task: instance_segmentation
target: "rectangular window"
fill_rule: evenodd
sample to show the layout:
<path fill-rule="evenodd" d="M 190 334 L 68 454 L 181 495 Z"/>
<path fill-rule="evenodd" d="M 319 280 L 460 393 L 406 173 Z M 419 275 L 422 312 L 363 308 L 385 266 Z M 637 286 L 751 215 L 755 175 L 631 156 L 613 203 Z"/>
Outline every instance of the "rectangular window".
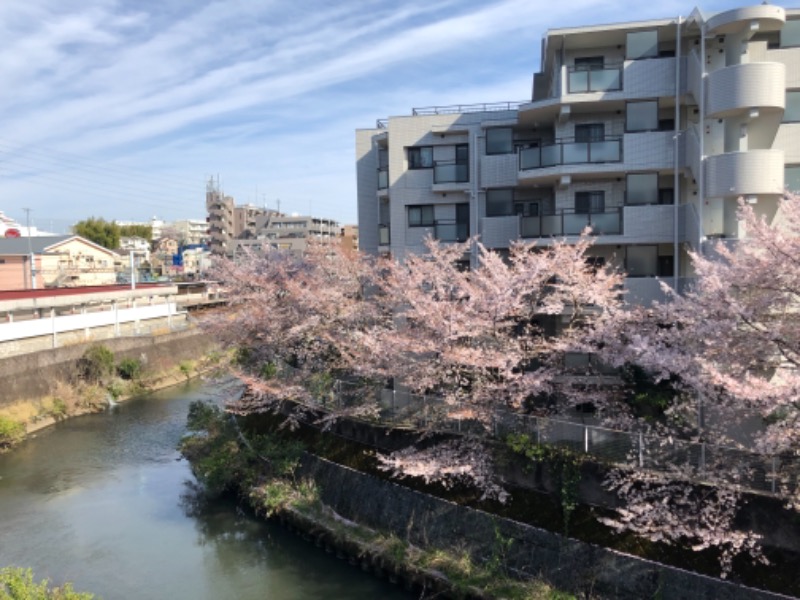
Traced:
<path fill-rule="evenodd" d="M 514 214 L 525 217 L 535 217 L 540 215 L 540 203 L 537 201 L 528 201 L 524 202 L 516 202 L 514 205 Z"/>
<path fill-rule="evenodd" d="M 796 122 L 800 122 L 800 91 L 786 91 L 786 103 L 785 110 L 782 121 L 785 123 Z"/>
<path fill-rule="evenodd" d="M 785 166 L 785 187 L 792 192 L 800 193 L 800 165 Z"/>
<path fill-rule="evenodd" d="M 670 205 L 674 204 L 674 188 L 663 188 L 659 190 L 659 198 L 658 203 L 662 205 Z"/>
<path fill-rule="evenodd" d="M 645 131 L 653 131 L 657 130 L 659 125 L 658 116 L 658 103 L 655 99 L 651 101 L 633 102 L 628 102 L 626 106 L 626 131 L 630 132 Z"/>
<path fill-rule="evenodd" d="M 455 164 L 460 165 L 467 165 L 469 160 L 469 148 L 468 144 L 461 144 L 455 146 Z"/>
<path fill-rule="evenodd" d="M 505 216 L 513 215 L 513 189 L 490 189 L 486 191 L 486 217 Z"/>
<path fill-rule="evenodd" d="M 657 275 L 658 269 L 658 250 L 657 246 L 628 246 L 626 252 L 626 268 L 628 276 L 633 277 L 652 277 Z"/>
<path fill-rule="evenodd" d="M 626 59 L 633 60 L 656 57 L 658 56 L 658 35 L 656 30 L 651 31 L 637 32 L 631 32 L 627 34 L 626 45 Z"/>
<path fill-rule="evenodd" d="M 800 46 L 800 20 L 793 20 L 785 22 L 780 33 L 780 47 L 784 48 Z"/>
<path fill-rule="evenodd" d="M 417 206 L 408 206 L 408 223 L 409 227 L 429 227 L 435 225 L 434 212 L 434 205 L 419 205 Z"/>
<path fill-rule="evenodd" d="M 512 128 L 493 128 L 486 131 L 486 155 L 509 154 L 514 152 L 513 137 L 513 132 Z"/>
<path fill-rule="evenodd" d="M 604 66 L 604 56 L 591 56 L 589 57 L 576 57 L 574 61 L 575 71 L 601 70 Z"/>
<path fill-rule="evenodd" d="M 626 205 L 640 205 L 655 204 L 659 202 L 658 173 L 645 173 L 643 174 L 631 174 L 627 175 L 626 188 Z"/>
<path fill-rule="evenodd" d="M 433 168 L 433 148 L 430 146 L 423 146 L 419 147 L 408 147 L 408 157 L 409 169 L 422 169 Z"/>
<path fill-rule="evenodd" d="M 575 134 L 575 141 L 581 143 L 603 141 L 605 136 L 604 135 L 605 127 L 603 123 L 597 124 L 583 124 L 575 125 L 574 136 Z"/>
<path fill-rule="evenodd" d="M 575 214 L 603 213 L 605 210 L 605 204 L 604 202 L 605 192 L 600 190 L 598 191 L 593 191 L 575 192 Z"/>

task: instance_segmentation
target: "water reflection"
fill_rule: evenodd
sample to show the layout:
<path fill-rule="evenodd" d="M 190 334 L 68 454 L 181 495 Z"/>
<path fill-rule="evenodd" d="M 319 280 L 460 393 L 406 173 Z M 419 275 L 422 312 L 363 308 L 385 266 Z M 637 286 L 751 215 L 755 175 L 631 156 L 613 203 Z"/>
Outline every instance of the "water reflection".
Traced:
<path fill-rule="evenodd" d="M 107 412 L 64 422 L 24 443 L 18 450 L 0 457 L 0 565 L 32 566 L 38 577 L 75 581 L 76 589 L 91 591 L 105 598 L 220 600 L 350 598 L 409 598 L 404 592 L 351 567 L 275 525 L 257 519 L 228 500 L 208 501 L 198 490 L 186 462 L 179 459 L 176 447 L 184 431 L 189 402 L 200 397 L 221 399 L 230 392 L 222 387 L 192 385 L 124 403 Z"/>

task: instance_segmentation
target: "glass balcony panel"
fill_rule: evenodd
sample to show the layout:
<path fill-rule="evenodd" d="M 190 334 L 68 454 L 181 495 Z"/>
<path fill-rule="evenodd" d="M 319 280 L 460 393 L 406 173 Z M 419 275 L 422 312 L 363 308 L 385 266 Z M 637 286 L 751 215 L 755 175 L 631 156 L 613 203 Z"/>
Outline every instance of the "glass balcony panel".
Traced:
<path fill-rule="evenodd" d="M 520 220 L 520 233 L 521 237 L 540 237 L 542 229 L 541 222 L 541 218 L 537 216 L 533 217 L 522 217 Z"/>
<path fill-rule="evenodd" d="M 383 246 L 390 244 L 390 227 L 382 224 L 379 228 L 379 245 Z"/>
<path fill-rule="evenodd" d="M 589 143 L 583 142 L 577 142 L 573 143 L 563 143 L 563 164 L 585 163 L 589 162 Z"/>
<path fill-rule="evenodd" d="M 541 236 L 562 235 L 562 215 L 559 214 L 555 215 L 547 215 L 541 217 Z"/>
<path fill-rule="evenodd" d="M 590 217 L 593 234 L 599 235 L 621 234 L 620 213 L 619 211 L 605 213 L 591 214 Z"/>
<path fill-rule="evenodd" d="M 436 164 L 434 167 L 434 183 L 439 184 L 443 183 L 468 182 L 468 165 L 464 164 Z"/>
<path fill-rule="evenodd" d="M 443 223 L 437 222 L 435 225 L 435 235 L 436 239 L 446 242 L 453 242 L 457 241 L 457 223 Z"/>
<path fill-rule="evenodd" d="M 591 144 L 591 149 L 590 162 L 617 162 L 621 160 L 621 140 L 607 140 L 609 141 L 593 142 Z"/>
<path fill-rule="evenodd" d="M 541 148 L 541 167 L 549 167 L 561 164 L 561 144 L 552 144 Z"/>
<path fill-rule="evenodd" d="M 589 223 L 589 214 L 563 214 L 563 221 L 564 235 L 580 235 L 584 228 L 586 228 Z"/>
<path fill-rule="evenodd" d="M 543 166 L 541 160 L 542 149 L 538 147 L 526 148 L 520 151 L 520 170 L 536 168 Z"/>
<path fill-rule="evenodd" d="M 617 67 L 598 70 L 588 71 L 589 77 L 589 91 L 612 91 L 621 89 L 621 69 Z"/>
<path fill-rule="evenodd" d="M 589 71 L 583 70 L 585 71 L 571 71 L 569 74 L 569 93 L 577 93 L 589 91 Z"/>
<path fill-rule="evenodd" d="M 378 170 L 378 189 L 388 189 L 388 170 Z"/>

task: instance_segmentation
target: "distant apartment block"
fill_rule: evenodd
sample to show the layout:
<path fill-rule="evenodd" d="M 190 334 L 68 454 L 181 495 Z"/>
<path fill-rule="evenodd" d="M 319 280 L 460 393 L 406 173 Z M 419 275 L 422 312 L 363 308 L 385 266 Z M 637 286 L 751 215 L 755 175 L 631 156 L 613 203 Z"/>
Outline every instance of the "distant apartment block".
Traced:
<path fill-rule="evenodd" d="M 223 255 L 232 255 L 237 240 L 256 238 L 259 221 L 277 212 L 272 210 L 251 205 L 236 205 L 233 198 L 224 194 L 217 183 L 212 179 L 207 183 L 206 199 L 207 219 L 206 232 L 209 248 L 212 254 Z"/>
<path fill-rule="evenodd" d="M 735 240 L 743 235 L 736 217 L 738 198 L 743 198 L 761 214 L 772 220 L 784 188 L 800 189 L 800 10 L 765 4 L 710 14 L 696 8 L 689 17 L 549 30 L 543 40 L 540 70 L 534 76 L 530 101 L 414 109 L 411 115 L 378 120 L 377 127 L 356 131 L 359 240 L 361 250 L 373 254 L 388 253 L 397 258 L 423 251 L 426 235 L 445 242 L 463 241 L 476 234 L 485 246 L 503 252 L 517 239 L 546 245 L 556 238 L 574 240 L 588 227 L 594 239 L 592 261 L 615 265 L 627 271 L 626 286 L 630 300 L 646 304 L 663 297 L 658 278 L 680 288 L 692 274 L 689 251 L 703 251 L 711 239 Z M 475 264 L 475 251 L 464 258 Z"/>
<path fill-rule="evenodd" d="M 333 220 L 309 216 L 285 215 L 271 212 L 257 218 L 253 235 L 249 238 L 235 240 L 233 244 L 237 251 L 246 247 L 260 251 L 264 249 L 273 249 L 289 251 L 296 253 L 304 252 L 309 240 L 332 241 L 340 237 L 341 227 L 338 222 Z"/>

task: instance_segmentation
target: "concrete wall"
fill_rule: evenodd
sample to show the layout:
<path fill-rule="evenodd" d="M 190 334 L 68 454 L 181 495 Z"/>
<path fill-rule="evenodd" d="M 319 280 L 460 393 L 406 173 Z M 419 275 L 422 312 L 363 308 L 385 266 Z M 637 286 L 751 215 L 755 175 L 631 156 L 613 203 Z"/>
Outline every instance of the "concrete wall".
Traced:
<path fill-rule="evenodd" d="M 317 482 L 323 502 L 345 517 L 376 529 L 391 532 L 416 545 L 440 547 L 457 547 L 488 558 L 498 533 L 507 540 L 514 540 L 505 556 L 508 568 L 546 580 L 561 589 L 590 593 L 595 597 L 636 600 L 655 597 L 729 600 L 738 599 L 768 599 L 785 597 L 656 563 L 557 535 L 541 529 L 454 504 L 362 473 L 307 454 L 303 461 L 301 476 L 311 477 Z"/>
<path fill-rule="evenodd" d="M 90 342 L 0 359 L 0 389 L 4 390 L 0 398 L 0 408 L 22 401 L 35 400 L 45 397 L 50 393 L 52 385 L 56 379 L 67 380 L 74 374 L 75 363 L 94 342 Z M 197 359 L 215 346 L 214 340 L 205 333 L 195 328 L 158 336 L 116 338 L 101 341 L 115 354 L 116 361 L 129 357 L 141 360 L 146 371 L 156 373 L 176 365 L 185 360 Z"/>

